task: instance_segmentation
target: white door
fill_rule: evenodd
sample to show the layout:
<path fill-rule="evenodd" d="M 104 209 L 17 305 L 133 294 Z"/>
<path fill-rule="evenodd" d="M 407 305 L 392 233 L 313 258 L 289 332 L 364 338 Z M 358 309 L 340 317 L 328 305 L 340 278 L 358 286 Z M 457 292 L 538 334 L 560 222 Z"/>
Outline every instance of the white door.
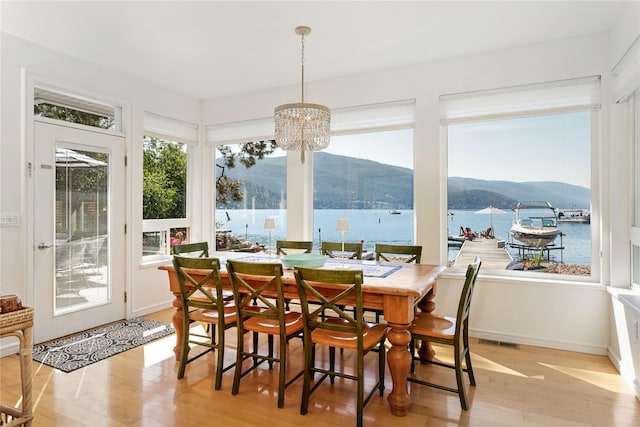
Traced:
<path fill-rule="evenodd" d="M 96 132 L 43 122 L 35 122 L 34 173 L 34 233 L 33 252 L 34 280 L 34 342 L 38 343 L 125 318 L 124 230 L 125 202 L 124 138 L 97 131 Z"/>

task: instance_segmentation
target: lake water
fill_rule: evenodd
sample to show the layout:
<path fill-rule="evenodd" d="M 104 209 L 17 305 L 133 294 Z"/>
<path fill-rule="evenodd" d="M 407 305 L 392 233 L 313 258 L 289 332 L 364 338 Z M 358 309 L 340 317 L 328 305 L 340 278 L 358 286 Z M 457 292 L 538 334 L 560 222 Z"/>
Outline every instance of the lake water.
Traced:
<path fill-rule="evenodd" d="M 314 239 L 314 247 L 319 249 L 320 241 L 342 241 L 341 233 L 335 230 L 338 219 L 349 219 L 351 229 L 345 233 L 345 242 L 363 241 L 365 249 L 372 252 L 376 243 L 404 244 L 409 245 L 413 244 L 413 210 L 400 210 L 398 215 L 392 215 L 386 210 L 315 210 Z M 275 248 L 275 240 L 286 240 L 286 210 L 218 210 L 216 220 L 222 223 L 224 229 L 231 230 L 233 234 L 249 241 L 268 245 L 268 231 L 263 228 L 265 218 L 276 218 L 276 227 L 271 234 L 271 246 Z M 460 227 L 468 227 L 479 233 L 493 224 L 495 236 L 508 242 L 512 218 L 512 213 L 502 214 L 486 215 L 464 210 L 454 210 L 449 217 L 448 227 L 451 234 L 458 235 Z M 589 224 L 560 223 L 559 227 L 563 234 L 561 243 L 565 248 L 562 254 L 562 262 L 570 264 L 591 265 L 591 241 Z M 457 254 L 457 249 L 449 249 L 449 260 L 454 259 Z M 552 255 L 560 262 L 560 251 L 552 251 Z M 517 250 L 509 249 L 513 256 L 517 255 Z M 560 236 L 554 242 L 560 246 Z"/>

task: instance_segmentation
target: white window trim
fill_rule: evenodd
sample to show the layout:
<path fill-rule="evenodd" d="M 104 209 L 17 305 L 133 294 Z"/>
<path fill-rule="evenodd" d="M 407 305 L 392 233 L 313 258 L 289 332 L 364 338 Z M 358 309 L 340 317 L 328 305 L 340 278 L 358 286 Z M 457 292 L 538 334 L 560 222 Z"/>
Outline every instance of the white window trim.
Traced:
<path fill-rule="evenodd" d="M 601 101 L 600 92 L 600 76 L 587 77 L 464 93 L 440 95 L 440 119 L 443 138 L 444 152 L 448 152 L 447 126 L 452 124 L 510 119 L 531 116 L 560 114 L 569 112 L 588 111 L 596 112 L 600 110 Z M 600 259 L 597 255 L 602 244 L 598 238 L 598 224 L 592 222 L 591 240 L 592 244 L 591 273 L 589 277 L 561 275 L 541 278 L 541 282 L 581 283 L 579 284 L 599 283 L 600 269 Z M 489 276 L 521 279 L 540 278 L 539 273 L 530 273 L 519 271 L 517 275 L 509 271 L 491 270 Z M 591 147 L 597 146 L 600 133 L 598 127 L 599 119 L 592 114 L 591 127 Z M 600 198 L 596 186 L 591 185 L 592 217 L 597 219 L 600 208 L 597 203 Z M 441 213 L 442 219 L 446 223 L 446 209 Z M 449 268 L 454 273 L 459 273 L 462 268 Z M 597 170 L 594 166 L 592 157 L 592 171 Z M 592 183 L 595 178 L 592 173 Z M 446 192 L 446 180 L 444 186 Z"/>
<path fill-rule="evenodd" d="M 194 170 L 195 164 L 194 156 L 192 155 L 194 146 L 198 146 L 198 138 L 199 126 L 195 124 L 149 112 L 144 112 L 144 136 L 148 136 L 176 142 L 182 143 L 187 145 L 187 171 Z M 143 219 L 142 222 L 143 233 L 150 232 L 166 232 L 167 237 L 166 246 L 169 249 L 170 230 L 176 228 L 192 229 L 192 205 L 191 200 L 193 192 L 194 178 L 195 174 L 187 172 L 186 209 L 185 218 L 157 219 Z M 143 265 L 171 259 L 169 253 L 165 254 L 141 256 Z"/>

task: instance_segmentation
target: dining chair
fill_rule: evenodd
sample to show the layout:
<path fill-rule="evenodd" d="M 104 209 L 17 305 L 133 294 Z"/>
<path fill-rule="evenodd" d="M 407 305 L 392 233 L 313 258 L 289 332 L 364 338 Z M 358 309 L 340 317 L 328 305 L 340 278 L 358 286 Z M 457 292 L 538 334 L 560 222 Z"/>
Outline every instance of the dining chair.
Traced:
<path fill-rule="evenodd" d="M 422 246 L 400 245 L 382 244 L 376 243 L 375 248 L 375 257 L 376 261 L 382 260 L 387 262 L 394 261 L 408 263 L 421 263 Z"/>
<path fill-rule="evenodd" d="M 341 257 L 335 253 L 342 253 L 343 247 L 343 242 L 333 242 L 323 241 L 321 244 L 321 253 L 332 258 L 337 258 Z M 362 243 L 344 243 L 344 254 L 345 258 L 350 259 L 362 260 L 363 245 Z"/>
<path fill-rule="evenodd" d="M 476 386 L 469 348 L 468 330 L 469 326 L 469 314 L 472 295 L 475 283 L 481 264 L 480 258 L 476 257 L 474 261 L 467 267 L 466 276 L 459 302 L 456 317 L 439 316 L 434 314 L 421 312 L 416 313 L 414 320 L 410 328 L 412 339 L 410 343 L 410 349 L 412 357 L 411 375 L 406 379 L 410 382 L 440 389 L 458 394 L 463 410 L 468 410 L 469 406 L 462 372 L 467 372 L 471 386 Z M 414 363 L 417 360 L 455 370 L 457 387 L 455 388 L 426 381 L 415 376 Z M 447 363 L 436 360 L 422 360 L 415 352 L 416 344 L 418 340 L 453 346 L 454 356 L 454 363 Z"/>
<path fill-rule="evenodd" d="M 183 334 L 181 346 L 181 355 L 178 373 L 178 379 L 183 378 L 187 364 L 212 351 L 217 351 L 215 386 L 216 391 L 221 388 L 222 374 L 234 366 L 223 366 L 224 361 L 225 331 L 230 328 L 236 326 L 236 311 L 233 303 L 224 301 L 220 272 L 220 262 L 217 258 L 201 257 L 189 257 L 174 255 L 173 264 L 176 271 L 180 289 L 180 297 L 183 314 Z M 202 346 L 207 349 L 192 357 L 188 357 L 190 344 Z M 197 321 L 207 325 L 206 334 L 191 330 L 191 325 Z M 189 269 L 196 269 L 200 270 L 197 277 Z"/>
<path fill-rule="evenodd" d="M 276 255 L 287 255 L 288 253 L 287 249 L 293 249 L 304 250 L 304 253 L 311 253 L 313 249 L 313 241 L 300 241 L 280 240 L 276 240 Z"/>
<path fill-rule="evenodd" d="M 180 255 L 189 253 L 201 257 L 209 257 L 208 246 L 208 242 L 204 241 L 203 242 L 199 242 L 180 244 L 172 246 L 173 254 Z"/>
<path fill-rule="evenodd" d="M 384 343 L 386 338 L 387 326 L 365 322 L 363 318 L 363 303 L 362 290 L 363 274 L 361 270 L 334 270 L 303 268 L 296 268 L 294 272 L 300 298 L 304 323 L 304 379 L 300 412 L 303 416 L 308 410 L 310 396 L 328 376 L 332 385 L 336 377 L 357 381 L 357 426 L 363 426 L 363 409 L 377 390 L 382 397 L 384 392 L 385 358 L 386 353 Z M 364 356 L 374 349 L 378 349 L 378 379 L 371 390 L 364 399 Z M 355 351 L 355 371 L 343 366 L 341 370 L 335 370 L 335 348 Z M 329 367 L 316 365 L 316 346 L 328 347 L 329 355 Z M 336 286 L 336 291 L 329 296 L 321 293 L 314 287 L 314 283 L 326 283 Z M 355 314 L 344 310 L 345 305 L 355 305 Z M 320 378 L 311 385 L 316 373 L 321 374 Z M 328 315 L 323 319 L 320 315 L 326 311 Z M 309 303 L 310 299 L 316 302 L 312 307 Z"/>
<path fill-rule="evenodd" d="M 240 380 L 263 362 L 267 361 L 271 370 L 274 363 L 279 363 L 278 392 L 278 409 L 284 406 L 285 389 L 303 374 L 302 370 L 287 381 L 286 377 L 287 369 L 287 345 L 290 339 L 297 336 L 301 338 L 303 326 L 302 314 L 298 312 L 287 311 L 285 307 L 282 280 L 283 268 L 281 263 L 258 263 L 229 260 L 227 264 L 227 270 L 233 290 L 237 317 L 244 319 L 238 322 L 237 338 L 237 352 L 232 395 L 239 393 Z M 259 351 L 258 342 L 258 334 L 266 334 L 268 339 L 268 354 Z M 253 331 L 253 351 L 246 351 L 244 344 L 244 334 L 248 331 Z M 279 337 L 279 355 L 274 355 L 274 337 Z M 253 364 L 243 372 L 243 362 L 248 359 L 253 359 Z M 254 305 L 253 300 L 257 301 L 258 305 Z"/>
<path fill-rule="evenodd" d="M 375 260 L 378 262 L 382 260 L 388 262 L 421 263 L 422 246 L 416 245 L 400 245 L 382 244 L 376 243 L 374 251 L 375 251 Z M 383 316 L 383 310 L 365 310 L 365 312 L 371 312 L 375 313 L 376 322 L 380 322 L 381 316 Z"/>

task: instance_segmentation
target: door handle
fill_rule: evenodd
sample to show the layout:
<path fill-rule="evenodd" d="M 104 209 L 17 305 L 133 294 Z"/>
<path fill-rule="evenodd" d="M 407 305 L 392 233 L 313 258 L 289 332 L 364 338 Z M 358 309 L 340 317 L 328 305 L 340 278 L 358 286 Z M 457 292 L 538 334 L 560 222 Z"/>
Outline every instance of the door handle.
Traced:
<path fill-rule="evenodd" d="M 41 242 L 38 246 L 38 249 L 42 250 L 47 249 L 52 247 L 52 245 L 45 242 Z"/>

